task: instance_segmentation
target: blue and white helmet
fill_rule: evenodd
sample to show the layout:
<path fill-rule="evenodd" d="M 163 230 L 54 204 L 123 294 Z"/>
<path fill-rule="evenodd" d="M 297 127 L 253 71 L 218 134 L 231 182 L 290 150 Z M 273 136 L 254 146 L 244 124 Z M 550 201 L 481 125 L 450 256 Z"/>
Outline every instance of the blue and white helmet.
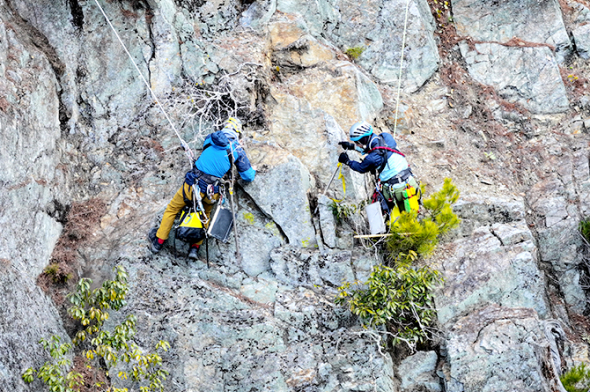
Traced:
<path fill-rule="evenodd" d="M 370 136 L 373 132 L 373 128 L 369 123 L 365 121 L 361 121 L 354 124 L 350 129 L 349 133 L 351 141 L 357 141 L 361 139 L 366 136 Z"/>

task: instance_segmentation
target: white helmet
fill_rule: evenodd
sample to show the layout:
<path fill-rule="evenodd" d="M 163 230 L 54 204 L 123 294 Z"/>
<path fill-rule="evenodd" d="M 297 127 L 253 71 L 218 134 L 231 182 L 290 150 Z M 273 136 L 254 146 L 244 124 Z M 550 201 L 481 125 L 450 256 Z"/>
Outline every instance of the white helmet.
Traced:
<path fill-rule="evenodd" d="M 349 133 L 351 141 L 357 141 L 361 139 L 366 136 L 370 136 L 373 132 L 373 128 L 369 123 L 365 121 L 361 121 L 354 124 L 350 129 Z"/>

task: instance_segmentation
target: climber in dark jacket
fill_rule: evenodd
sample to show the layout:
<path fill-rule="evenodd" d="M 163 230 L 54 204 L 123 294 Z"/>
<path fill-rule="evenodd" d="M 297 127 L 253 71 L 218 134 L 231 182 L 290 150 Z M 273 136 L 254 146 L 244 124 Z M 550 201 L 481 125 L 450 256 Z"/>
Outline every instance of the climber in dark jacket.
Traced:
<path fill-rule="evenodd" d="M 203 151 L 195 163 L 193 169 L 186 173 L 185 181 L 168 205 L 164 213 L 160 227 L 150 231 L 149 236 L 152 252 L 156 253 L 160 251 L 171 230 L 176 216 L 186 205 L 186 201 L 193 198 L 192 186 L 197 185 L 201 192 L 203 208 L 208 220 L 212 209 L 219 197 L 219 184 L 222 178 L 231 168 L 229 157 L 231 156 L 241 178 L 248 183 L 255 179 L 255 171 L 252 167 L 244 150 L 237 139 L 242 128 L 240 120 L 235 118 L 231 118 L 226 121 L 223 129 L 207 136 L 203 145 Z M 203 240 L 191 245 L 189 258 L 198 260 L 198 250 Z"/>
<path fill-rule="evenodd" d="M 360 173 L 372 172 L 378 176 L 382 193 L 388 203 L 388 207 L 392 210 L 393 204 L 397 204 L 400 212 L 404 211 L 404 192 L 408 185 L 420 192 L 420 188 L 411 171 L 405 156 L 397 148 L 397 143 L 389 133 L 374 134 L 372 126 L 364 120 L 353 125 L 350 129 L 350 138 L 354 143 L 344 141 L 339 143 L 345 150 L 355 150 L 367 156 L 360 162 L 351 160 L 346 152 L 340 153 L 339 162 L 348 165 L 351 169 Z"/>

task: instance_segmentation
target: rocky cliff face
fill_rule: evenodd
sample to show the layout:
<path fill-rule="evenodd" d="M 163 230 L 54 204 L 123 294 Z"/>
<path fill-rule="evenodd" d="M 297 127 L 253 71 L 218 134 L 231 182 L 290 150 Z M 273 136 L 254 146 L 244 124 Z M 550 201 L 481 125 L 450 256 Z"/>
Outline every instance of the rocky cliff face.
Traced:
<path fill-rule="evenodd" d="M 396 138 L 429 191 L 437 189 L 445 177 L 452 177 L 463 195 L 455 209 L 464 221 L 460 229 L 430 261 L 446 278 L 436 297 L 441 338 L 430 350 L 402 355 L 385 353 L 350 314 L 333 304 L 335 290 L 343 281 L 364 280 L 379 257 L 354 243 L 349 223 L 337 224 L 324 199 L 316 200 L 330 179 L 337 160 L 337 144 L 360 117 L 371 121 L 379 131 L 393 131 L 406 6 L 406 1 L 289 0 L 233 1 L 148 0 L 100 2 L 130 53 L 184 139 L 196 150 L 215 122 L 190 110 L 200 90 L 233 91 L 219 102 L 231 103 L 245 123 L 245 146 L 258 174 L 253 184 L 240 184 L 237 194 L 240 261 L 235 258 L 235 243 L 210 243 L 211 269 L 203 263 L 187 263 L 180 242 L 177 258 L 171 242 L 155 257 L 147 250 L 145 234 L 158 220 L 188 167 L 173 132 L 93 0 L 0 0 L 0 197 L 1 215 L 0 258 L 2 298 L 0 309 L 0 391 L 41 391 L 41 384 L 26 385 L 19 377 L 23 370 L 47 360 L 36 341 L 53 333 L 67 336 L 56 304 L 37 286 L 37 278 L 48 264 L 72 203 L 101 199 L 108 207 L 90 239 L 77 249 L 76 274 L 102 280 L 116 263 L 130 270 L 131 298 L 124 312 L 139 315 L 138 343 L 145 348 L 164 338 L 173 346 L 163 359 L 171 375 L 167 391 L 235 390 L 362 391 L 559 391 L 558 374 L 569 365 L 589 360 L 584 336 L 587 270 L 576 225 L 589 214 L 590 167 L 588 150 L 590 119 L 586 28 L 590 13 L 583 2 L 550 0 L 491 2 L 456 0 L 444 3 L 421 0 L 409 2 L 400 110 Z M 338 180 L 327 195 L 357 204 L 372 191 L 367 178 L 344 169 L 346 196 Z M 354 46 L 366 48 L 356 62 L 343 53 Z"/>

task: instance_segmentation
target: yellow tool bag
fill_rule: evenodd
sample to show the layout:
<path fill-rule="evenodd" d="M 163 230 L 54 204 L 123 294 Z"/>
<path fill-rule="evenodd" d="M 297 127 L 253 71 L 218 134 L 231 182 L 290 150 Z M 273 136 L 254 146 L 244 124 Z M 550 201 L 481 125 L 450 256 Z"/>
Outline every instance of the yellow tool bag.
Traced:
<path fill-rule="evenodd" d="M 408 184 L 403 192 L 403 197 L 404 207 L 405 211 L 418 211 L 420 207 L 419 205 L 420 195 L 420 191 L 413 187 Z"/>
<path fill-rule="evenodd" d="M 192 244 L 202 240 L 206 237 L 206 233 L 198 213 L 196 213 L 192 207 L 185 207 L 182 211 L 180 217 L 180 223 L 176 230 L 176 238 Z"/>

